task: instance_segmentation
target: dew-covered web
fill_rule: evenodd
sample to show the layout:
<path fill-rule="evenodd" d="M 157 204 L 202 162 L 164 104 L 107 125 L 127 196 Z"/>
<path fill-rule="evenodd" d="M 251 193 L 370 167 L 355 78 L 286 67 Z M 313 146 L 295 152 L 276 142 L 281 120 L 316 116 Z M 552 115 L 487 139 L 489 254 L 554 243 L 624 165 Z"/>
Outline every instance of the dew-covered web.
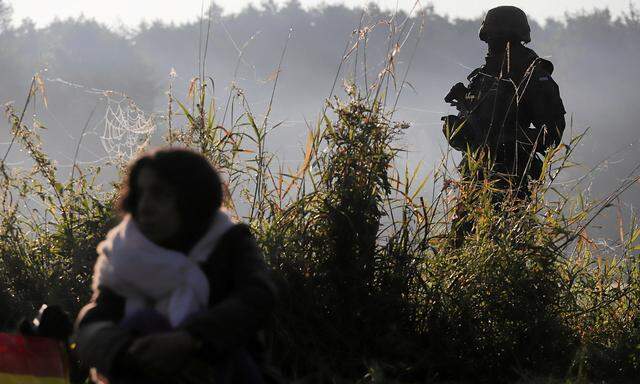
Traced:
<path fill-rule="evenodd" d="M 100 138 L 102 145 L 110 160 L 117 162 L 127 162 L 143 150 L 147 145 L 155 128 L 155 123 L 152 116 L 146 116 L 144 112 L 129 98 L 124 98 L 119 101 L 108 97 L 104 121 L 104 131 Z"/>

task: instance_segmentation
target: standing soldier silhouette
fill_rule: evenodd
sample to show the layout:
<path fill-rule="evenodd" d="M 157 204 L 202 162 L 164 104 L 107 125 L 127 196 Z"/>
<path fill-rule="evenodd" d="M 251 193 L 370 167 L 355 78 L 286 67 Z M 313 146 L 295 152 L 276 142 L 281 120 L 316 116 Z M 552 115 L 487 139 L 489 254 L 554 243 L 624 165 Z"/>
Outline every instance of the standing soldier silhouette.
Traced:
<path fill-rule="evenodd" d="M 476 69 L 467 77 L 469 86 L 457 82 L 443 100 L 458 108 L 459 114 L 442 117 L 444 124 L 443 131 L 450 145 L 455 149 L 463 152 L 463 159 L 459 167 L 463 180 L 478 181 L 489 180 L 498 191 L 493 202 L 498 202 L 509 196 L 521 200 L 530 199 L 529 179 L 535 180 L 541 177 L 543 163 L 539 156 L 560 143 L 565 126 L 565 111 L 558 86 L 551 77 L 554 68 L 552 62 L 541 58 L 532 50 L 522 45 L 531 41 L 529 24 L 526 15 L 521 9 L 511 6 L 499 6 L 488 11 L 479 30 L 479 38 L 489 46 L 484 65 Z M 465 218 L 464 208 L 458 207 L 453 227 L 458 233 L 458 244 L 463 235 L 471 230 L 473 223 Z"/>

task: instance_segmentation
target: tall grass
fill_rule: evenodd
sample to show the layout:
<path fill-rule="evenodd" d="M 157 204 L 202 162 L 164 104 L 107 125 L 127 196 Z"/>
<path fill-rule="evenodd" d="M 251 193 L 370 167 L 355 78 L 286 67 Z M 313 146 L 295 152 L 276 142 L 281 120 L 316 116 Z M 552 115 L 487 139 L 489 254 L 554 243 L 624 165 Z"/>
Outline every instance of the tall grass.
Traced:
<path fill-rule="evenodd" d="M 75 310 L 89 298 L 90 293 L 87 289 L 92 272 L 92 265 L 95 259 L 95 247 L 114 222 L 112 213 L 113 191 L 104 191 L 94 179 L 100 169 L 78 170 L 78 176 L 62 180 L 54 161 L 42 151 L 37 120 L 31 127 L 24 122 L 25 111 L 29 102 L 39 91 L 35 80 L 30 86 L 27 101 L 20 113 L 11 105 L 6 106 L 5 113 L 11 125 L 13 137 L 12 145 L 17 142 L 31 162 L 31 169 L 9 168 L 5 163 L 11 147 L 6 152 L 0 168 L 0 203 L 2 207 L 0 233 L 0 246 L 2 291 L 0 324 L 4 327 L 21 317 L 30 314 L 35 307 L 45 302 L 56 302 L 71 310 Z"/>
<path fill-rule="evenodd" d="M 212 82 L 201 76 L 193 81 L 190 100 L 180 103 L 170 94 L 168 145 L 185 145 L 201 151 L 221 170 L 227 182 L 227 206 L 251 225 L 280 288 L 281 302 L 267 333 L 272 360 L 291 379 L 303 382 L 423 382 L 457 380 L 496 382 L 548 380 L 584 382 L 588 380 L 629 380 L 640 375 L 640 265 L 638 261 L 640 230 L 635 220 L 620 229 L 619 246 L 612 251 L 589 238 L 586 229 L 594 218 L 614 203 L 617 196 L 638 180 L 635 174 L 602 201 L 587 202 L 574 186 L 555 181 L 572 164 L 570 158 L 582 135 L 546 154 L 543 178 L 532 181 L 533 198 L 525 201 L 507 197 L 496 203 L 497 189 L 489 182 L 451 178 L 455 172 L 442 165 L 427 180 L 418 171 L 399 166 L 398 140 L 408 125 L 393 119 L 394 107 L 406 82 L 395 75 L 397 54 L 413 27 L 401 23 L 392 25 L 385 63 L 377 76 L 353 73 L 355 81 L 346 83 L 344 97 L 330 97 L 316 125 L 310 128 L 298 169 L 285 171 L 266 147 L 269 131 L 274 128 L 269 119 L 274 96 L 260 119 L 237 87 L 231 87 L 225 108 L 216 108 Z M 60 178 L 53 161 L 39 147 L 38 129 L 24 122 L 24 114 L 7 105 L 14 140 L 30 155 L 32 169 L 10 169 L 1 163 L 2 210 L 0 228 L 0 318 L 5 325 L 30 312 L 42 302 L 58 303 L 74 314 L 87 299 L 96 245 L 114 222 L 112 187 L 103 188 L 94 181 L 99 169 L 78 170 L 78 176 L 65 181 Z M 348 46 L 339 68 L 365 54 L 368 29 L 362 27 Z M 474 225 L 460 244 L 451 218 L 461 205 Z M 34 80 L 25 107 L 40 90 Z M 435 186 L 429 197 L 425 185 Z M 470 160 L 470 168 L 482 166 Z"/>

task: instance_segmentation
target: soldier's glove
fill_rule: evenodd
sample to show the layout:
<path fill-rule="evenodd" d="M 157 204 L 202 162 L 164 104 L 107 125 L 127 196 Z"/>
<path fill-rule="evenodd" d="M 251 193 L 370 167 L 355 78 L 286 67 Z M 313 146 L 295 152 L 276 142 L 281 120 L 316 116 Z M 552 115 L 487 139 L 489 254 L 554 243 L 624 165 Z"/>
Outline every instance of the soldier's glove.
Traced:
<path fill-rule="evenodd" d="M 461 104 L 465 101 L 465 97 L 468 92 L 467 87 L 463 83 L 459 82 L 454 85 L 446 96 L 445 95 L 444 101 L 456 107 Z"/>

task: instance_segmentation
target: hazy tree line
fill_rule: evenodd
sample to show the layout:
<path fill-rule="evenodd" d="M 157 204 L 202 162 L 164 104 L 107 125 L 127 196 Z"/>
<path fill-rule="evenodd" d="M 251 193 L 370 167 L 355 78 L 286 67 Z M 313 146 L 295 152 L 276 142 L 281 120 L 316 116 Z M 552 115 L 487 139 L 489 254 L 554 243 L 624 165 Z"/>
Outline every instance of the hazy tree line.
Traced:
<path fill-rule="evenodd" d="M 175 98 L 186 101 L 190 79 L 198 74 L 198 52 L 203 50 L 208 23 L 196 22 L 178 25 L 159 22 L 144 23 L 131 30 L 113 30 L 93 20 L 83 18 L 58 20 L 43 28 L 37 28 L 28 19 L 15 28 L 11 23 L 11 9 L 0 0 L 0 102 L 23 103 L 33 74 L 39 72 L 44 82 L 48 105 L 32 111 L 47 129 L 42 133 L 52 154 L 62 164 L 68 163 L 82 128 L 94 107 L 96 112 L 79 156 L 81 161 L 94 161 L 102 155 L 98 141 L 106 100 L 100 90 L 114 90 L 128 95 L 148 113 L 157 113 L 159 126 L 164 127 L 162 116 L 167 106 L 166 92 L 171 81 L 169 74 L 173 67 L 178 77 L 172 80 Z M 211 17 L 205 74 L 214 80 L 220 108 L 224 107 L 231 82 L 235 81 L 257 113 L 266 108 L 273 85 L 274 73 L 287 40 L 287 48 L 276 95 L 273 122 L 285 122 L 272 133 L 271 147 L 285 158 L 300 151 L 298 144 L 304 140 L 307 124 L 312 124 L 330 91 L 342 57 L 355 29 L 368 27 L 366 51 L 360 51 L 359 68 L 342 68 L 339 79 L 355 76 L 360 85 L 376 75 L 388 46 L 388 29 L 384 19 L 408 17 L 404 12 L 396 15 L 372 5 L 365 10 L 333 5 L 304 11 L 296 0 L 281 8 L 268 1 L 258 8 L 250 6 L 238 14 L 223 16 L 215 5 L 207 12 Z M 532 20 L 533 48 L 542 56 L 550 58 L 556 66 L 554 77 L 560 85 L 568 114 L 567 119 L 575 134 L 591 127 L 591 133 L 583 142 L 577 160 L 591 166 L 610 156 L 611 172 L 599 172 L 594 182 L 595 195 L 605 191 L 639 161 L 637 123 L 640 119 L 637 97 L 640 80 L 637 64 L 640 60 L 640 17 L 632 6 L 622 17 L 615 18 L 605 9 L 566 15 L 566 20 L 547 20 L 543 26 Z M 411 65 L 407 86 L 399 103 L 397 117 L 413 124 L 407 134 L 409 161 L 424 160 L 430 169 L 445 145 L 440 133 L 440 117 L 450 111 L 441 99 L 452 84 L 463 80 L 470 71 L 482 63 L 485 47 L 476 35 L 481 20 L 454 19 L 440 15 L 428 8 L 422 13 L 414 12 L 406 26 L 413 29 L 399 56 L 399 74 Z M 627 194 L 627 201 L 639 204 L 637 189 Z M 8 125 L 2 120 L 0 141 L 6 142 Z M 18 161 L 20 156 L 12 154 L 11 159 Z"/>

